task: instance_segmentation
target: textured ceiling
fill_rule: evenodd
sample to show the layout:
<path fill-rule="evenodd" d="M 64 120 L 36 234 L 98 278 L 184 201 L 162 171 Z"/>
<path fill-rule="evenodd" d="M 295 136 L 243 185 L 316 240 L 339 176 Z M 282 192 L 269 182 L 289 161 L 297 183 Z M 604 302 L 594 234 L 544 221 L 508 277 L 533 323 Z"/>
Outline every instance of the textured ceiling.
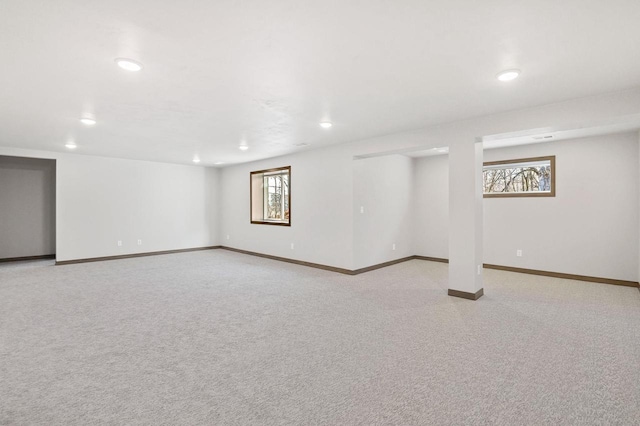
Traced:
<path fill-rule="evenodd" d="M 636 54 L 640 31 L 640 4 L 637 0 L 491 1 L 382 1 L 166 1 L 158 0 L 62 1 L 3 0 L 0 4 L 0 146 L 64 151 L 67 140 L 74 140 L 80 153 L 188 164 L 198 154 L 206 166 L 219 161 L 231 164 L 487 114 L 640 86 L 640 55 Z M 128 73 L 115 66 L 115 57 L 131 57 L 145 64 L 141 73 Z M 521 68 L 522 77 L 508 84 L 496 81 L 496 73 L 507 68 Z M 98 124 L 88 129 L 77 120 L 84 114 L 95 114 Z M 335 123 L 331 130 L 318 127 L 321 119 Z M 243 141 L 251 148 L 243 153 L 236 147 Z"/>

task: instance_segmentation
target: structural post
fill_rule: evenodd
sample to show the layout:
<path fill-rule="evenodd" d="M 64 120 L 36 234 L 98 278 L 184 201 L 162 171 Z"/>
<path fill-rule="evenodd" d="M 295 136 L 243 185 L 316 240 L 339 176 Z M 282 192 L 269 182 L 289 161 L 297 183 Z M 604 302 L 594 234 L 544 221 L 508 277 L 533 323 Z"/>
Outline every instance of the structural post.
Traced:
<path fill-rule="evenodd" d="M 482 170 L 483 154 L 481 142 L 475 143 L 471 142 L 465 143 L 451 144 L 449 148 L 449 278 L 448 295 L 476 300 L 483 295 L 482 266 L 483 207 L 482 202 Z"/>

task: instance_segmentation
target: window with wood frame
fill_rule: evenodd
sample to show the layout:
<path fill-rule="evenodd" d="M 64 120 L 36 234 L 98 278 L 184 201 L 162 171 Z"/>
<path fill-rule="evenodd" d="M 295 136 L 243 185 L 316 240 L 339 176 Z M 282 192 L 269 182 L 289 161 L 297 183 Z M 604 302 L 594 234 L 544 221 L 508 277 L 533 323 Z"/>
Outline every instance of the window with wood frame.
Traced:
<path fill-rule="evenodd" d="M 485 198 L 498 197 L 555 197 L 555 156 L 538 157 L 489 162 L 483 163 L 483 193 Z"/>
<path fill-rule="evenodd" d="M 291 222 L 291 166 L 277 168 L 250 172 L 250 181 L 251 201 L 250 205 L 251 213 L 251 223 L 260 224 L 290 226 Z"/>

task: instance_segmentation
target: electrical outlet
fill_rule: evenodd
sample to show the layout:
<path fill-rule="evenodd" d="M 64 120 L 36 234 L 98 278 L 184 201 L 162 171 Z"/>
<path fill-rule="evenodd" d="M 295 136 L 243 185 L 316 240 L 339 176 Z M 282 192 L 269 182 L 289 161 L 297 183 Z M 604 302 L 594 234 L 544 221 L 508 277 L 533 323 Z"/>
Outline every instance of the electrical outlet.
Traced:
<path fill-rule="evenodd" d="M 517 257 L 522 257 L 523 255 L 523 251 L 520 249 L 518 249 L 516 253 Z"/>
<path fill-rule="evenodd" d="M 481 275 L 482 269 L 482 265 L 478 265 L 477 268 L 477 275 Z"/>
<path fill-rule="evenodd" d="M 120 247 L 122 246 L 122 241 L 120 240 L 117 241 L 117 246 Z"/>
<path fill-rule="evenodd" d="M 138 239 L 137 242 L 138 245 L 142 245 L 142 240 L 140 239 Z"/>
<path fill-rule="evenodd" d="M 230 235 L 227 235 L 226 238 L 228 241 L 230 239 Z"/>
<path fill-rule="evenodd" d="M 392 250 L 396 250 L 396 244 L 394 244 L 396 243 L 392 244 Z"/>
<path fill-rule="evenodd" d="M 364 206 L 361 206 L 360 209 L 360 213 L 363 214 L 364 212 Z"/>
<path fill-rule="evenodd" d="M 291 243 L 290 247 L 291 245 L 291 250 L 294 250 L 294 243 Z"/>

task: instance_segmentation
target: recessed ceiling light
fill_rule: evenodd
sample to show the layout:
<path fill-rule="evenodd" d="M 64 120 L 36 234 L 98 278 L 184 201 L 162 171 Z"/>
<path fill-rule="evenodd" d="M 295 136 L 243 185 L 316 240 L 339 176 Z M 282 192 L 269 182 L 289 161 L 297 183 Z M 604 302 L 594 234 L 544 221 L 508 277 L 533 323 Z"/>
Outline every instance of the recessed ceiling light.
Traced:
<path fill-rule="evenodd" d="M 84 117 L 80 119 L 81 123 L 82 123 L 87 126 L 92 126 L 96 124 L 96 120 L 92 118 L 88 117 Z"/>
<path fill-rule="evenodd" d="M 194 156 L 193 161 L 194 163 L 198 163 L 200 162 L 200 158 L 198 156 Z"/>
<path fill-rule="evenodd" d="M 70 141 L 65 144 L 65 147 L 69 149 L 73 149 L 77 148 L 77 145 L 75 143 Z"/>
<path fill-rule="evenodd" d="M 116 58 L 115 61 L 118 66 L 123 69 L 128 71 L 135 72 L 139 71 L 143 68 L 142 64 L 134 60 L 126 58 Z"/>
<path fill-rule="evenodd" d="M 249 149 L 249 147 L 245 145 L 243 145 L 239 146 L 239 148 L 240 150 L 245 151 Z"/>
<path fill-rule="evenodd" d="M 332 127 L 332 123 L 327 121 L 324 121 L 319 123 L 321 127 L 327 129 Z"/>
<path fill-rule="evenodd" d="M 510 81 L 516 79 L 520 74 L 520 70 L 514 69 L 510 69 L 512 70 L 506 70 L 501 72 L 497 75 L 497 79 L 504 82 Z"/>

